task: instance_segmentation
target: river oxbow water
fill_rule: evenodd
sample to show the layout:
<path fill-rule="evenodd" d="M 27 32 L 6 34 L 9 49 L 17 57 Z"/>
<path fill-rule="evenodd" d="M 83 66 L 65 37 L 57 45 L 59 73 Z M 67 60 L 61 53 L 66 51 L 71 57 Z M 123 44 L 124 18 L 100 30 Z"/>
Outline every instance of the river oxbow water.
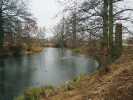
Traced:
<path fill-rule="evenodd" d="M 99 66 L 98 61 L 95 60 L 95 59 L 87 57 L 86 55 L 77 53 L 78 52 L 72 52 L 71 50 L 67 50 L 58 48 L 54 48 L 48 47 L 49 48 L 44 48 L 42 52 L 38 53 L 25 55 L 13 56 L 8 56 L 0 59 L 0 100 L 11 100 L 25 89 L 32 86 L 46 84 L 51 83 L 52 85 L 65 84 L 66 84 L 66 81 L 71 79 L 80 73 L 90 74 L 91 73 L 95 71 L 98 67 Z"/>

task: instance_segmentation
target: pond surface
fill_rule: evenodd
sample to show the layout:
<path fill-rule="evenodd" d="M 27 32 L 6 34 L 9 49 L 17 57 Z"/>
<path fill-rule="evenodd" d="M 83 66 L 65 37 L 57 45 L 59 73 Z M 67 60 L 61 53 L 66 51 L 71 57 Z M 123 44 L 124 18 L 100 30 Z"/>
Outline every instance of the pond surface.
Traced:
<path fill-rule="evenodd" d="M 80 73 L 84 73 L 89 74 L 93 72 L 97 69 L 99 64 L 98 63 L 97 61 L 91 58 L 89 58 L 82 54 L 79 54 L 70 50 L 61 49 L 57 48 L 44 48 L 42 52 L 38 53 L 25 55 L 17 56 L 11 56 L 5 57 L 0 59 L 0 100 L 13 100 L 14 96 L 18 95 L 20 93 L 26 88 L 30 86 L 36 85 L 40 85 L 50 83 L 53 85 L 64 84 L 66 83 L 64 82 L 71 79 Z"/>

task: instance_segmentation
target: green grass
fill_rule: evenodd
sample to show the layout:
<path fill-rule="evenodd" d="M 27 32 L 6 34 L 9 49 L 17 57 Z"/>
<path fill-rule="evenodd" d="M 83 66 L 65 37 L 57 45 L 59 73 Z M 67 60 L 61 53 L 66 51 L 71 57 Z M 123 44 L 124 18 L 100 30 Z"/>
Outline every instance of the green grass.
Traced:
<path fill-rule="evenodd" d="M 46 89 L 50 89 L 54 91 L 54 89 L 55 87 L 50 84 L 46 84 L 45 87 Z"/>
<path fill-rule="evenodd" d="M 68 84 L 75 83 L 80 83 L 81 80 L 84 75 L 85 77 L 85 74 L 82 74 L 82 73 L 78 75 L 71 80 L 68 80 Z"/>
<path fill-rule="evenodd" d="M 80 85 L 81 78 L 82 79 L 85 75 L 86 74 L 80 74 L 78 75 L 71 80 L 69 80 L 67 85 L 63 85 L 61 84 L 57 86 L 59 87 L 56 87 L 50 84 L 43 85 L 35 87 L 31 87 L 26 89 L 22 92 L 23 93 L 19 95 L 13 100 L 40 100 L 42 96 L 43 98 L 46 97 L 47 97 L 53 94 L 56 94 L 59 89 L 64 88 L 63 86 L 67 87 L 66 88 L 65 90 L 69 90 L 74 88 Z"/>
<path fill-rule="evenodd" d="M 45 91 L 45 85 L 41 85 L 40 87 L 42 91 Z"/>
<path fill-rule="evenodd" d="M 44 89 L 41 85 L 40 87 L 33 87 L 25 89 L 22 93 L 23 94 L 21 94 L 17 97 L 13 100 L 38 100 L 40 98 L 40 94 L 41 94 L 43 90 L 44 92 Z"/>
<path fill-rule="evenodd" d="M 75 88 L 79 86 L 80 86 L 81 81 L 84 76 L 85 76 L 87 75 L 82 73 L 78 75 L 71 80 L 68 80 L 67 89 L 68 90 L 74 89 Z"/>
<path fill-rule="evenodd" d="M 57 87 L 60 87 L 64 84 L 61 83 L 59 83 Z"/>

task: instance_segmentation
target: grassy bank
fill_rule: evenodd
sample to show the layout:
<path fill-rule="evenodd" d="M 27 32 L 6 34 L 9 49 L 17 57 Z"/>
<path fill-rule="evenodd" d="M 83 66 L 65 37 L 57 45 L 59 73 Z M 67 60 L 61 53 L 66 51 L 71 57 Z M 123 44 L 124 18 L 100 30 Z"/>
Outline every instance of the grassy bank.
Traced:
<path fill-rule="evenodd" d="M 22 94 L 21 94 L 13 100 L 40 100 L 44 98 L 47 98 L 52 95 L 57 95 L 55 94 L 61 93 L 67 91 L 73 90 L 73 89 L 78 87 L 82 84 L 81 83 L 82 78 L 86 76 L 85 74 L 80 74 L 74 78 L 72 79 L 74 80 L 70 80 L 66 81 L 67 85 L 63 85 L 59 84 L 58 86 L 53 86 L 50 84 L 43 85 L 39 86 L 33 87 L 28 88 L 23 91 Z"/>
<path fill-rule="evenodd" d="M 15 98 L 15 100 L 90 100 L 88 99 L 95 100 L 132 100 L 133 96 L 133 47 L 124 47 L 124 50 L 122 56 L 118 59 L 116 60 L 112 63 L 109 56 L 106 60 L 102 55 L 102 51 L 98 53 L 99 50 L 96 50 L 96 51 L 83 47 L 77 50 L 85 50 L 88 54 L 92 52 L 94 53 L 90 55 L 99 57 L 101 63 L 101 67 L 91 75 L 84 75 L 82 74 L 78 76 L 71 81 L 70 82 L 69 80 L 67 85 L 62 85 L 57 87 L 51 86 L 53 85 L 48 85 L 37 87 L 30 88 L 24 91 L 22 94 Z"/>

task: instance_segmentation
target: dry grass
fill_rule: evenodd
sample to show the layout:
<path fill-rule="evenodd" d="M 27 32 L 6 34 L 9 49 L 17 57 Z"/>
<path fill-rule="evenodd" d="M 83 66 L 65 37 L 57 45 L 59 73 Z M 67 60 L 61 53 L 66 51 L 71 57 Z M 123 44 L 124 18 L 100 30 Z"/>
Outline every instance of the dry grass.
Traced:
<path fill-rule="evenodd" d="M 132 100 L 133 96 L 133 48 L 132 47 L 124 49 L 124 53 L 123 54 L 119 59 L 114 62 L 108 67 L 109 71 L 106 73 L 101 73 L 103 70 L 102 66 L 99 70 L 96 71 L 92 74 L 88 76 L 84 77 L 81 83 L 80 87 L 77 88 L 70 91 L 66 91 L 50 97 L 46 99 L 51 100 Z"/>
<path fill-rule="evenodd" d="M 55 44 L 51 43 L 43 43 L 42 46 L 45 47 L 55 47 Z"/>
<path fill-rule="evenodd" d="M 31 43 L 22 43 L 20 42 L 19 44 L 19 42 L 15 44 L 11 44 L 7 42 L 5 42 L 4 45 L 4 49 L 1 55 L 4 55 L 2 56 L 7 55 L 20 54 L 25 54 L 37 52 L 41 52 L 42 50 L 42 48 L 39 48 L 37 44 Z"/>
<path fill-rule="evenodd" d="M 52 95 L 54 95 L 58 93 L 63 93 L 61 92 L 69 91 L 73 89 L 78 87 L 79 86 L 82 79 L 82 77 L 87 76 L 84 74 L 80 74 L 74 78 L 72 79 L 74 80 L 69 80 L 67 85 L 60 85 L 56 87 L 51 85 L 52 84 L 41 85 L 43 86 L 31 87 L 29 88 L 24 90 L 22 94 L 21 94 L 17 97 L 13 100 L 41 100 L 41 99 L 43 100 L 44 98 L 46 99 Z"/>

